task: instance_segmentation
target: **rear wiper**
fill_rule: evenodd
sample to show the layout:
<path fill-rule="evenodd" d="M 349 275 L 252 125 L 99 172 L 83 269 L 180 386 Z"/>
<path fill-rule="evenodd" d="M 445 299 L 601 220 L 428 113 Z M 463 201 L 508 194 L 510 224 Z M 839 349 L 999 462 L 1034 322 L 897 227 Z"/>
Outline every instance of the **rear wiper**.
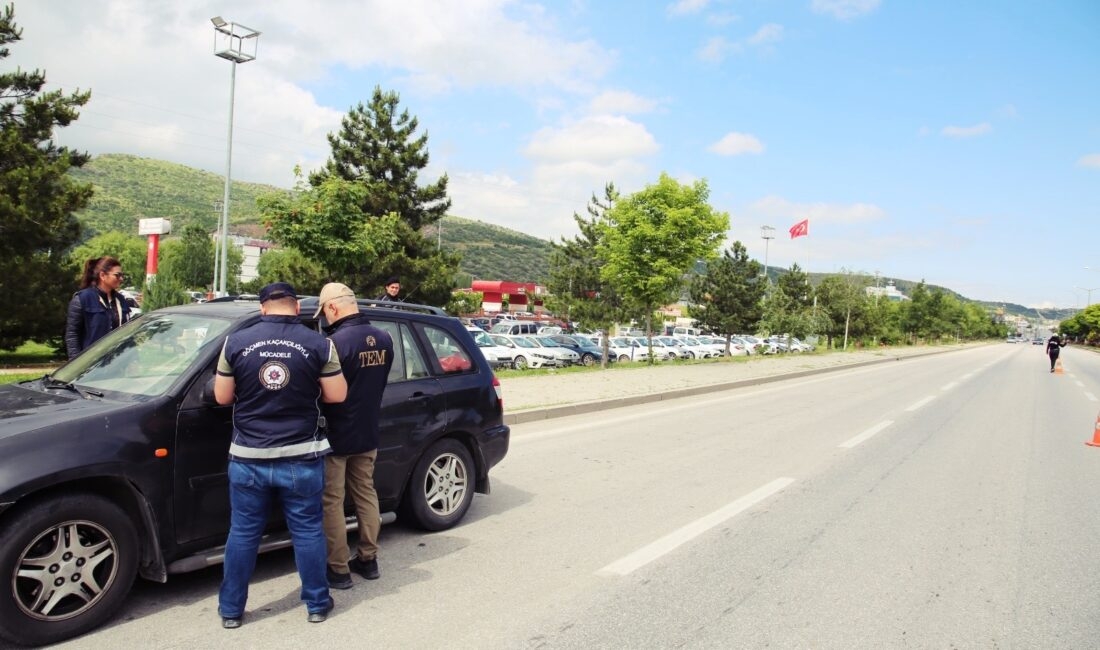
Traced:
<path fill-rule="evenodd" d="M 98 397 L 103 397 L 103 393 L 92 390 L 82 390 L 73 383 L 55 379 L 50 375 L 46 374 L 42 378 L 44 386 L 48 388 L 62 388 L 75 392 L 83 398 L 88 400 L 88 395 L 92 395 Z"/>

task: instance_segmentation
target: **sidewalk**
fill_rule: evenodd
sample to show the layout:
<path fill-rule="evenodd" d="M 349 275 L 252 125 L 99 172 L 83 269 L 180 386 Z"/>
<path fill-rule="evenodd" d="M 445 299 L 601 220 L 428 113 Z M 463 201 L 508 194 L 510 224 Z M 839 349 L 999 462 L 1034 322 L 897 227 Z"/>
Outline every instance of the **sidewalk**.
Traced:
<path fill-rule="evenodd" d="M 562 417 L 630 405 L 670 399 L 777 381 L 841 369 L 903 360 L 921 356 L 968 349 L 980 344 L 900 347 L 858 351 L 770 356 L 755 355 L 744 360 L 740 358 L 686 365 L 665 363 L 652 366 L 636 363 L 613 364 L 607 370 L 505 378 L 501 380 L 505 411 L 505 423 L 512 425 L 538 420 Z"/>

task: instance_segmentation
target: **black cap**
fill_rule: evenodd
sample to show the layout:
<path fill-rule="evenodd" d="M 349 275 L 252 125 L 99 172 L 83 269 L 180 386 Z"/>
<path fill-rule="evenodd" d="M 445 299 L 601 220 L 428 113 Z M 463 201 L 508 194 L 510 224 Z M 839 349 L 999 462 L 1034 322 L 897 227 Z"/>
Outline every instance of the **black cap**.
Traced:
<path fill-rule="evenodd" d="M 273 299 L 291 298 L 298 299 L 294 287 L 287 282 L 274 282 L 262 288 L 259 293 L 259 301 L 263 303 Z"/>
<path fill-rule="evenodd" d="M 384 286 L 388 286 L 392 284 L 400 284 L 399 276 L 392 276 L 385 280 Z"/>

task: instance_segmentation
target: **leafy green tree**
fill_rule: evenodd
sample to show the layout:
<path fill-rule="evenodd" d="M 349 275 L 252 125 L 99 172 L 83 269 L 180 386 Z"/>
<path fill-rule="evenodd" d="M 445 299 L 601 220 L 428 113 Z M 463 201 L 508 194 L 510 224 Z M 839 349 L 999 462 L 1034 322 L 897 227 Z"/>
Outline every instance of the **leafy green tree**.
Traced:
<path fill-rule="evenodd" d="M 682 185 L 663 172 L 657 182 L 631 195 L 617 200 L 605 214 L 607 222 L 601 225 L 604 230 L 597 247 L 597 254 L 603 263 L 600 273 L 601 280 L 614 288 L 628 308 L 641 310 L 645 314 L 647 333 L 651 333 L 651 316 L 657 308 L 675 300 L 680 294 L 684 276 L 697 261 L 713 259 L 729 225 L 728 214 L 717 211 L 707 203 L 709 191 L 706 181 L 701 180 L 689 185 Z"/>
<path fill-rule="evenodd" d="M 144 237 L 134 234 L 128 234 L 116 231 L 95 236 L 74 249 L 72 253 L 73 264 L 69 280 L 65 285 L 75 287 L 74 280 L 79 278 L 86 260 L 103 256 L 110 256 L 119 260 L 127 277 L 125 286 L 142 287 L 144 283 L 147 253 L 147 242 Z"/>
<path fill-rule="evenodd" d="M 587 207 L 587 218 L 575 213 L 573 217 L 581 233 L 570 239 L 562 238 L 561 243 L 553 243 L 547 288 L 551 295 L 548 305 L 554 312 L 572 322 L 610 334 L 613 324 L 639 315 L 630 312 L 612 285 L 601 277 L 601 269 L 606 263 L 596 254 L 601 238 L 606 232 L 603 227 L 607 222 L 606 213 L 620 196 L 613 184 L 608 182 L 605 186 L 602 199 L 593 194 Z M 603 337 L 602 343 L 604 350 L 601 366 L 606 367 L 608 356 L 608 337 Z"/>
<path fill-rule="evenodd" d="M 92 185 L 74 182 L 67 172 L 88 162 L 88 155 L 55 145 L 54 128 L 67 126 L 79 117 L 78 109 L 88 101 L 91 93 L 78 91 L 66 96 L 59 91 L 42 93 L 46 74 L 38 69 L 28 72 L 17 68 L 14 72 L 0 73 L 0 289 L 6 304 L 21 307 L 6 309 L 0 319 L 0 349 L 12 350 L 28 339 L 43 342 L 58 342 L 63 332 L 66 306 L 72 294 L 72 274 L 67 255 L 81 235 L 81 228 L 73 213 L 85 207 L 93 193 Z M 9 45 L 21 40 L 22 31 L 14 21 L 14 5 L 8 4 L 0 12 L 0 61 L 10 56 Z"/>
<path fill-rule="evenodd" d="M 291 283 L 300 295 L 319 295 L 321 289 L 327 281 L 327 275 L 320 265 L 293 248 L 270 250 L 260 257 L 257 270 L 259 276 L 250 290 L 257 291 L 265 285 L 278 281 L 285 281 Z"/>
<path fill-rule="evenodd" d="M 142 298 L 142 309 L 144 313 L 165 307 L 190 303 L 190 298 L 185 292 L 185 287 L 176 279 L 170 276 L 162 278 L 159 273 L 157 277 L 145 285 Z"/>
<path fill-rule="evenodd" d="M 445 308 L 448 313 L 456 315 L 473 314 L 480 312 L 484 295 L 480 292 L 466 291 L 461 291 L 453 294 L 452 298 L 448 303 Z"/>
<path fill-rule="evenodd" d="M 364 190 L 357 195 L 358 208 L 352 217 L 363 220 L 389 219 L 395 215 L 403 227 L 389 229 L 397 236 L 396 245 L 387 247 L 376 256 L 358 258 L 357 283 L 362 288 L 374 288 L 380 292 L 385 279 L 392 275 L 401 276 L 403 285 L 413 287 L 416 294 L 406 294 L 410 299 L 428 304 L 443 305 L 449 300 L 459 262 L 459 256 L 442 252 L 435 242 L 425 237 L 423 228 L 437 224 L 452 204 L 446 195 L 448 178 L 445 174 L 432 184 L 420 185 L 418 175 L 428 164 L 427 133 L 416 135 L 420 124 L 407 110 L 398 110 L 399 94 L 376 87 L 368 104 L 360 103 L 345 116 L 339 134 L 328 134 L 332 155 L 324 168 L 310 176 L 310 183 L 315 189 L 334 178 L 357 184 Z M 327 266 L 327 260 L 296 244 L 299 250 Z"/>
<path fill-rule="evenodd" d="M 815 289 L 819 308 L 823 317 L 822 322 L 829 347 L 832 347 L 835 339 L 842 338 L 842 348 L 847 350 L 849 337 L 858 337 L 862 335 L 862 319 L 868 300 L 865 288 L 868 282 L 866 277 L 845 272 L 826 276 Z"/>
<path fill-rule="evenodd" d="M 206 289 L 213 286 L 214 242 L 207 230 L 200 224 L 194 223 L 185 226 L 180 237 L 168 238 L 160 247 L 158 267 L 158 281 L 169 277 L 185 289 Z M 239 265 L 235 271 L 230 261 L 227 270 L 227 277 L 235 277 L 239 275 Z"/>
<path fill-rule="evenodd" d="M 771 333 L 804 338 L 824 329 L 825 316 L 814 307 L 814 291 L 808 276 L 797 264 L 793 264 L 789 271 L 779 277 L 773 290 L 767 295 L 764 305 L 764 315 L 761 321 L 762 328 Z"/>
<path fill-rule="evenodd" d="M 265 196 L 260 199 L 261 210 L 267 220 L 270 235 L 275 241 L 300 252 L 308 259 L 316 262 L 328 272 L 327 280 L 338 280 L 346 283 L 359 293 L 373 288 L 371 275 L 362 271 L 370 268 L 371 260 L 379 259 L 397 248 L 407 226 L 393 212 L 380 216 L 373 216 L 362 213 L 362 206 L 370 190 L 366 184 L 331 176 L 320 180 L 316 186 L 307 186 L 299 180 L 293 192 Z"/>
<path fill-rule="evenodd" d="M 731 338 L 733 334 L 755 331 L 762 316 L 762 301 L 765 290 L 760 263 L 749 258 L 746 247 L 739 241 L 735 241 L 717 260 L 707 265 L 706 273 L 695 277 L 691 284 L 690 295 L 693 304 L 690 313 L 699 325 L 726 338 L 726 354 L 729 355 Z"/>

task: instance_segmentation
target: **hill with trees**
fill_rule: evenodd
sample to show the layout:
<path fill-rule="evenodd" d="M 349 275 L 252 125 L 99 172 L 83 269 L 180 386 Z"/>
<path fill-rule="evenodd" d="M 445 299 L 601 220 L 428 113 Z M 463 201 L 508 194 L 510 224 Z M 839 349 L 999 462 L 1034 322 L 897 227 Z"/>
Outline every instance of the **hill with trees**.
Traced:
<path fill-rule="evenodd" d="M 221 175 L 170 162 L 123 154 L 102 154 L 68 173 L 75 181 L 92 184 L 95 192 L 88 206 L 75 214 L 85 229 L 85 239 L 100 233 L 116 231 L 136 234 L 138 218 L 163 217 L 171 219 L 175 233 L 183 233 L 186 226 L 196 223 L 211 233 L 215 230 L 218 217 L 213 202 L 221 199 L 224 181 Z M 444 250 L 461 254 L 458 282 L 466 286 L 471 279 L 503 279 L 520 282 L 545 283 L 548 279 L 552 244 L 548 241 L 506 228 L 467 218 L 449 215 L 442 218 L 442 233 L 433 225 L 425 228 L 424 235 L 429 241 L 441 243 Z M 265 232 L 257 202 L 258 197 L 286 192 L 285 188 L 233 180 L 232 190 L 231 229 L 234 233 L 261 238 Z M 1022 305 L 969 299 L 945 288 L 940 289 L 962 301 L 975 302 L 991 310 L 1003 309 L 1007 315 L 1036 317 L 1036 310 Z M 882 277 L 879 285 L 891 282 L 908 296 L 919 281 Z M 1043 318 L 1058 320 L 1070 317 L 1076 310 L 1070 309 L 1040 310 Z M 768 271 L 773 283 L 787 270 L 772 266 Z M 829 274 L 808 273 L 815 286 Z"/>

